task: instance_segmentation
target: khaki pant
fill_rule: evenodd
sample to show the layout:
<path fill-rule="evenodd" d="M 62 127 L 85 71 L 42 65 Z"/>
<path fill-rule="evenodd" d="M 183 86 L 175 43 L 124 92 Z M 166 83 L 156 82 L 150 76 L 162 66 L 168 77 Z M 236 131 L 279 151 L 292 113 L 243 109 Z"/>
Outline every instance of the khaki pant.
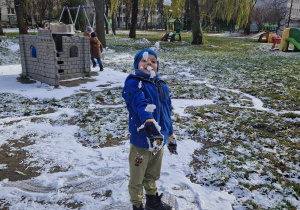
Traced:
<path fill-rule="evenodd" d="M 157 191 L 156 180 L 158 180 L 160 176 L 161 170 L 162 160 L 164 148 L 163 148 L 158 152 L 154 155 L 148 149 L 137 147 L 131 144 L 130 147 L 129 161 L 130 173 L 130 181 L 128 186 L 131 199 L 130 200 L 131 203 L 136 206 L 142 203 L 143 197 L 143 187 L 147 195 L 155 195 Z"/>

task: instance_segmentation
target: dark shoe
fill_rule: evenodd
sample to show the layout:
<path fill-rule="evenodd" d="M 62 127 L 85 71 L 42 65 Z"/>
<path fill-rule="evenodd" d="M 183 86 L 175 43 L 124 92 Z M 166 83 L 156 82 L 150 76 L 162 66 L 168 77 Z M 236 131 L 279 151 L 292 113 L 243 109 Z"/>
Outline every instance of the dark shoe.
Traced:
<path fill-rule="evenodd" d="M 96 66 L 96 62 L 93 62 L 93 68 L 97 67 Z"/>
<path fill-rule="evenodd" d="M 103 66 L 101 64 L 100 69 L 100 71 L 103 71 Z"/>
<path fill-rule="evenodd" d="M 146 195 L 146 202 L 145 209 L 148 210 L 171 210 L 172 208 L 168 205 L 162 202 L 161 199 L 163 195 L 162 193 L 159 197 L 157 192 L 156 195 Z"/>
<path fill-rule="evenodd" d="M 143 205 L 143 203 L 141 203 L 139 208 L 137 208 L 134 204 L 133 206 L 133 210 L 144 210 Z"/>

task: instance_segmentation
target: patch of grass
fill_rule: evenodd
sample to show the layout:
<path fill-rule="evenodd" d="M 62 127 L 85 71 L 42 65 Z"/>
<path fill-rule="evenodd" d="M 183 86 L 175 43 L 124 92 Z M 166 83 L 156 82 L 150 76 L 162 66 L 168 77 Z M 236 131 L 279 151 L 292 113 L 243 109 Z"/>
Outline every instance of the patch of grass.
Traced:
<path fill-rule="evenodd" d="M 108 141 L 112 139 L 113 138 L 113 134 L 111 133 L 106 133 L 106 141 Z"/>
<path fill-rule="evenodd" d="M 183 117 L 177 114 L 173 114 L 174 122 L 174 130 L 180 140 L 189 138 L 202 144 L 202 148 L 195 151 L 190 166 L 194 169 L 190 176 L 191 180 L 196 183 L 223 190 L 234 191 L 239 188 L 245 193 L 255 191 L 270 198 L 274 192 L 282 196 L 290 196 L 299 197 L 299 186 L 297 182 L 300 158 L 299 130 L 298 115 L 293 112 L 300 106 L 299 97 L 299 70 L 300 63 L 299 54 L 292 54 L 269 51 L 270 45 L 259 43 L 255 40 L 239 38 L 219 37 L 206 36 L 207 44 L 200 46 L 190 46 L 189 39 L 192 33 L 183 33 L 183 42 L 160 42 L 160 49 L 157 53 L 161 60 L 159 74 L 163 76 L 170 88 L 171 97 L 178 99 L 209 99 L 214 101 L 214 106 L 189 107 L 184 110 L 190 117 Z M 91 147 L 110 146 L 128 138 L 128 114 L 125 106 L 120 108 L 88 108 L 95 104 L 112 105 L 121 104 L 125 105 L 121 95 L 122 87 L 105 89 L 99 92 L 90 92 L 82 94 L 77 94 L 61 100 L 48 99 L 39 101 L 38 99 L 30 100 L 15 94 L 0 94 L 0 117 L 22 116 L 27 107 L 31 111 L 30 115 L 55 110 L 59 107 L 76 109 L 78 115 L 69 121 L 60 119 L 53 123 L 70 123 L 80 128 L 76 136 L 83 145 Z M 162 36 L 164 32 L 158 31 L 153 33 L 145 31 L 134 39 L 119 40 L 128 37 L 128 33 L 118 33 L 116 42 L 111 35 L 107 36 L 107 46 L 116 52 L 111 59 L 111 55 L 105 55 L 103 62 L 113 69 L 133 73 L 132 64 L 134 55 L 141 49 L 152 47 Z M 251 96 L 261 100 L 264 104 L 264 108 L 270 108 L 271 112 L 245 108 L 254 106 Z M 264 209 L 259 202 L 251 199 L 251 195 L 242 195 L 249 196 L 249 200 L 243 204 L 247 207 L 253 209 Z M 288 209 L 294 209 L 293 204 L 283 201 L 277 201 L 273 206 Z M 146 44 L 134 42 L 142 38 L 146 38 L 151 42 Z M 233 186 L 226 183 L 231 179 L 240 184 Z M 124 53 L 131 55 L 119 62 L 118 56 L 122 57 Z M 245 202 L 237 196 L 234 205 Z M 247 182 L 251 183 L 255 177 L 256 185 L 250 186 Z M 237 105 L 243 108 L 232 108 L 231 104 Z M 275 190 L 274 186 L 279 186 L 280 190 Z M 289 111 L 282 115 L 282 111 Z"/>
<path fill-rule="evenodd" d="M 280 210 L 278 209 L 282 210 L 284 209 L 291 210 L 295 210 L 299 209 L 290 202 L 290 201 L 283 199 L 282 202 L 283 204 L 278 205 L 274 208 L 270 208 L 270 210 Z"/>
<path fill-rule="evenodd" d="M 289 112 L 287 113 L 281 114 L 282 117 L 291 118 L 291 119 L 300 118 L 300 115 L 299 115 L 295 113 Z"/>

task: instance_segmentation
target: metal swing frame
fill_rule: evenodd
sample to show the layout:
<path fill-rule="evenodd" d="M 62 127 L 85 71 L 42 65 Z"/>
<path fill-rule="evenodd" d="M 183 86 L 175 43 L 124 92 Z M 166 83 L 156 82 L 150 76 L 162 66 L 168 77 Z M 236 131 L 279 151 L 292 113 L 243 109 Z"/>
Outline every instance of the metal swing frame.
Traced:
<path fill-rule="evenodd" d="M 86 11 L 86 9 L 95 9 L 95 6 L 86 6 L 80 5 L 77 7 L 63 7 L 63 9 L 58 22 L 60 23 L 62 16 L 64 12 L 64 11 L 68 11 L 69 17 L 75 29 L 75 26 L 78 16 L 80 9 L 83 9 L 85 16 L 89 26 L 93 28 L 94 28 L 95 24 L 95 21 L 96 13 L 94 10 L 94 14 L 92 26 L 91 25 L 88 17 Z M 71 15 L 70 10 L 75 10 L 73 9 L 77 9 L 77 10 L 76 16 L 74 21 L 73 23 L 73 19 Z M 111 25 L 110 25 L 108 20 L 105 14 L 104 13 L 105 20 L 106 18 L 107 23 L 111 29 Z M 113 31 L 112 30 L 112 33 L 116 41 L 115 33 L 114 35 Z"/>

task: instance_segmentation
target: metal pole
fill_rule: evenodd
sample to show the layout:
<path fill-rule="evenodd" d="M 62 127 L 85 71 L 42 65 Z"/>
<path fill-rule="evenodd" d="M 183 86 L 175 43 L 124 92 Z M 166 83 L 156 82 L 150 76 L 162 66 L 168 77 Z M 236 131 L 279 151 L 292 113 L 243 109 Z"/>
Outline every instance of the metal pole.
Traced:
<path fill-rule="evenodd" d="M 92 28 L 94 28 L 95 24 L 96 12 L 94 12 L 94 15 Z"/>
<path fill-rule="evenodd" d="M 74 25 L 75 26 L 78 16 L 80 8 L 80 4 L 78 7 L 78 8 L 75 20 Z"/>
<path fill-rule="evenodd" d="M 65 7 L 63 7 L 63 9 L 58 22 L 60 23 L 62 17 Z"/>
<path fill-rule="evenodd" d="M 71 14 L 70 15 L 70 10 L 68 10 L 69 17 L 73 25 L 73 22 Z"/>
<path fill-rule="evenodd" d="M 289 28 L 290 21 L 292 8 L 293 0 L 291 0 L 291 2 L 289 14 L 288 23 L 287 27 Z"/>
<path fill-rule="evenodd" d="M 104 15 L 104 16 L 110 28 L 111 28 L 111 27 L 105 14 Z M 113 31 L 112 29 L 112 33 L 114 37 L 114 38 L 116 42 L 116 38 L 113 32 Z"/>
<path fill-rule="evenodd" d="M 88 22 L 88 25 L 91 26 L 89 20 L 89 19 L 87 15 L 86 10 L 83 8 L 86 18 Z"/>

